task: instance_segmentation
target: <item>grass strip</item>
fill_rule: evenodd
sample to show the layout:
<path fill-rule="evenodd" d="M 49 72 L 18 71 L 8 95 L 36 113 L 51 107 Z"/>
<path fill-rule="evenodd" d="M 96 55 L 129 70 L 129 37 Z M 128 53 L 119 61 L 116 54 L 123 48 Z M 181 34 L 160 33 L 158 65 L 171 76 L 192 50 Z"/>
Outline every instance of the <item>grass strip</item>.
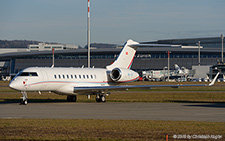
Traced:
<path fill-rule="evenodd" d="M 85 119 L 0 119 L 0 140 L 165 140 L 166 135 L 169 135 L 169 139 L 173 140 L 173 135 L 221 135 L 224 137 L 221 139 L 225 139 L 225 123 L 221 122 L 207 122 L 185 121 L 160 121 L 138 120 L 107 120 Z"/>
<path fill-rule="evenodd" d="M 159 87 L 161 88 L 145 89 L 133 89 L 126 91 L 111 91 L 111 95 L 107 98 L 107 102 L 219 102 L 217 103 L 225 102 L 225 83 L 216 83 L 216 85 L 212 87 L 191 87 L 169 88 L 165 88 Z M 43 92 L 42 91 L 42 95 L 39 95 L 38 92 L 28 92 L 28 102 L 66 102 L 66 96 L 58 95 L 53 93 Z M 21 93 L 19 91 L 15 91 L 7 87 L 8 83 L 9 82 L 2 82 L 0 81 L 0 95 L 0 102 L 20 102 Z M 126 84 L 139 85 L 157 85 L 172 84 L 176 84 L 175 82 L 171 83 L 165 82 L 136 82 L 132 83 L 128 83 Z M 77 102 L 95 102 L 95 96 L 91 96 L 91 97 L 90 101 L 86 96 L 82 96 L 78 95 Z M 186 84 L 193 83 L 193 82 L 184 82 L 181 84 Z"/>
<path fill-rule="evenodd" d="M 215 102 L 220 103 L 225 102 L 225 92 L 218 92 L 192 91 L 157 91 L 159 92 L 153 91 L 147 91 L 143 92 L 139 91 L 117 91 L 119 92 L 113 91 L 107 98 L 107 102 L 159 102 L 168 103 L 173 102 L 171 103 L 178 102 L 201 102 L 199 103 L 206 102 Z M 59 95 L 52 93 L 45 92 L 40 95 L 36 92 L 28 92 L 28 102 L 67 102 L 66 100 L 66 96 L 62 95 Z M 20 92 L 3 92 L 1 93 L 0 94 L 0 102 L 20 102 L 20 97 L 22 96 Z M 91 99 L 87 99 L 87 96 L 82 95 L 78 95 L 77 98 L 77 102 L 95 102 L 95 96 L 91 96 Z"/>

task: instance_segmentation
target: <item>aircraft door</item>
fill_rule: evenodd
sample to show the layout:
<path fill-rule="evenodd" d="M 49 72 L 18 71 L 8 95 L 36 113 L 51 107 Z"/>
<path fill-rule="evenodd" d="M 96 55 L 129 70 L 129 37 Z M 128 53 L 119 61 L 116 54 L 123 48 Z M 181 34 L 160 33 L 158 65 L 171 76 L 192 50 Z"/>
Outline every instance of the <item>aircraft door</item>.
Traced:
<path fill-rule="evenodd" d="M 41 70 L 42 77 L 42 81 L 41 88 L 43 90 L 48 90 L 48 87 L 47 82 L 49 78 L 48 79 L 48 75 L 46 71 L 45 70 Z"/>

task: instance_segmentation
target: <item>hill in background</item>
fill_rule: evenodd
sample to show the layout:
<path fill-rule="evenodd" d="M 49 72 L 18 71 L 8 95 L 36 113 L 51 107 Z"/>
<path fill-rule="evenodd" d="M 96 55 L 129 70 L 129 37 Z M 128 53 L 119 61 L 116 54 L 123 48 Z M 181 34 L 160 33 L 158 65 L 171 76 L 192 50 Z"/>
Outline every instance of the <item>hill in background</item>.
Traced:
<path fill-rule="evenodd" d="M 119 45 L 114 44 L 100 43 L 91 43 L 90 46 L 94 48 L 114 48 L 118 46 Z M 87 45 L 83 48 L 86 48 L 87 50 Z"/>
<path fill-rule="evenodd" d="M 42 43 L 40 41 L 36 41 L 22 40 L 0 40 L 0 48 L 28 48 L 26 47 L 31 44 L 35 44 Z"/>
<path fill-rule="evenodd" d="M 42 43 L 41 41 L 37 41 L 25 40 L 0 40 L 0 48 L 27 48 L 27 46 L 31 44 L 35 44 Z M 99 43 L 93 43 L 92 42 L 91 47 L 100 48 L 113 48 L 117 46 L 116 44 Z M 51 44 L 60 44 L 58 43 L 48 43 Z M 83 48 L 87 48 L 87 44 L 86 46 Z M 81 48 L 80 45 L 79 48 Z M 49 42 L 44 42 L 47 43 Z"/>

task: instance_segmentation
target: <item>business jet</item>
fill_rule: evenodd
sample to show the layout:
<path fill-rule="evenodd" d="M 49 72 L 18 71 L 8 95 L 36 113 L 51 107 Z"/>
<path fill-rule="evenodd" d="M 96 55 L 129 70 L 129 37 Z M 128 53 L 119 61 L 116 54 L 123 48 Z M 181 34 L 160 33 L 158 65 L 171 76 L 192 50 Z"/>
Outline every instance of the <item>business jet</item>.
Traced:
<path fill-rule="evenodd" d="M 27 105 L 27 92 L 36 91 L 40 93 L 44 91 L 51 92 L 62 95 L 67 95 L 67 101 L 76 102 L 77 98 L 77 95 L 96 95 L 96 102 L 106 102 L 106 95 L 108 95 L 110 90 L 117 90 L 135 88 L 167 87 L 192 86 L 212 86 L 218 76 L 218 74 L 210 84 L 206 85 L 136 85 L 122 86 L 118 84 L 136 81 L 139 79 L 139 74 L 136 72 L 130 69 L 132 65 L 135 55 L 137 47 L 166 47 L 164 46 L 176 47 L 173 45 L 143 44 L 140 44 L 132 40 L 128 40 L 123 47 L 117 59 L 110 65 L 106 66 L 106 68 L 71 68 L 49 67 L 30 67 L 23 70 L 18 73 L 10 82 L 9 87 L 15 90 L 21 91 L 22 95 L 23 95 L 21 104 Z"/>

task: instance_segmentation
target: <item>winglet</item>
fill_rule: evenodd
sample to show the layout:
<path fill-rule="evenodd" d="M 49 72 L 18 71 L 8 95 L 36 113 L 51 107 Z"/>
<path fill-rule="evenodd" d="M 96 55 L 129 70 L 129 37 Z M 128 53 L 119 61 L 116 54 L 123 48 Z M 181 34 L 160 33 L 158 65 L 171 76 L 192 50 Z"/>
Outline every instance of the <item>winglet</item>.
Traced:
<path fill-rule="evenodd" d="M 209 86 L 213 86 L 217 78 L 220 73 L 219 71 L 216 76 L 215 76 L 213 80 L 209 85 Z"/>

